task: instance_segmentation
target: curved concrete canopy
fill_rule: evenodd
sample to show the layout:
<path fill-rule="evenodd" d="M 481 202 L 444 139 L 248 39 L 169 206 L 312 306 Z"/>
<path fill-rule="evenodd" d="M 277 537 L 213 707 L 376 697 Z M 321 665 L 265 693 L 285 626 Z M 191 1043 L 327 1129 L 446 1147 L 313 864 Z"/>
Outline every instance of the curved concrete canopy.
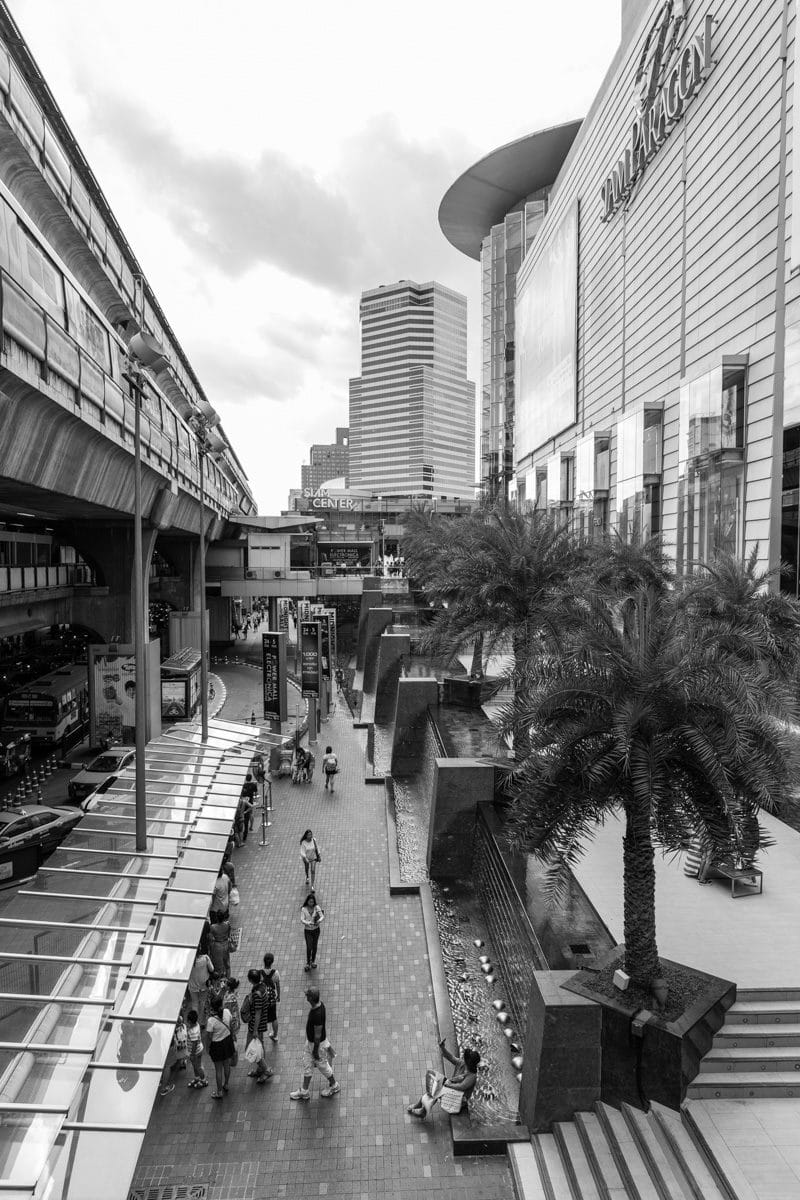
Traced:
<path fill-rule="evenodd" d="M 492 227 L 504 219 L 505 215 L 529 195 L 554 183 L 582 122 L 574 121 L 537 132 L 502 146 L 480 160 L 461 175 L 446 193 L 440 204 L 438 215 L 440 227 L 453 246 L 468 256 L 479 261 L 481 243 Z"/>

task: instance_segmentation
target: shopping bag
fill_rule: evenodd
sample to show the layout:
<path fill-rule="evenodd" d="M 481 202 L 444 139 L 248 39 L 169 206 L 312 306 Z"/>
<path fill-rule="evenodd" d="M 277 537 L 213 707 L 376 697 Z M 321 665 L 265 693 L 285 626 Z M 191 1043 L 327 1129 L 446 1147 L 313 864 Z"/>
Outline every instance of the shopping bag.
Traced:
<path fill-rule="evenodd" d="M 263 1046 L 261 1042 L 258 1038 L 252 1038 L 248 1044 L 245 1051 L 245 1057 L 248 1062 L 252 1064 L 260 1062 L 263 1057 Z"/>

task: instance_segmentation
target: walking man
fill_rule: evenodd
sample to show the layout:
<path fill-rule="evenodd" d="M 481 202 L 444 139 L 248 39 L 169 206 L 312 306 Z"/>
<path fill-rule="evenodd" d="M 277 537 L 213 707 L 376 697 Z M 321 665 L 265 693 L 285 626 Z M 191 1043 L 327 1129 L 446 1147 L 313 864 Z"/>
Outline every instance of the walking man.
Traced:
<path fill-rule="evenodd" d="M 308 1101 L 310 1097 L 310 1083 L 315 1066 L 327 1079 L 327 1086 L 321 1090 L 321 1096 L 331 1098 L 340 1092 L 340 1086 L 330 1065 L 328 1053 L 329 1045 L 326 1029 L 326 1010 L 320 999 L 319 989 L 310 987 L 306 990 L 305 995 L 310 1007 L 306 1025 L 306 1045 L 303 1055 L 303 1081 L 301 1087 L 290 1094 L 290 1099 L 298 1101 Z"/>

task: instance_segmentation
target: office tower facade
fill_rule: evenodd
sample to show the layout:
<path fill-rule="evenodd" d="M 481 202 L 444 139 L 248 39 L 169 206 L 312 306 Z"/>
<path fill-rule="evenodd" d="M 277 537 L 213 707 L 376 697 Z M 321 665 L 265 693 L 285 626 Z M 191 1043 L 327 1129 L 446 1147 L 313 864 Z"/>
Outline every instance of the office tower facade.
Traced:
<path fill-rule="evenodd" d="M 350 482 L 353 487 L 387 496 L 416 496 L 473 498 L 475 469 L 475 386 L 467 378 L 467 298 L 433 281 L 421 284 L 404 280 L 363 292 L 360 305 L 361 339 L 361 375 L 350 381 Z"/>
<path fill-rule="evenodd" d="M 334 479 L 344 479 L 346 487 L 349 481 L 349 429 L 345 427 L 336 427 L 336 442 L 328 444 L 315 444 L 310 447 L 309 464 L 301 465 L 301 488 L 305 490 L 310 489 L 316 491 L 328 481 Z"/>

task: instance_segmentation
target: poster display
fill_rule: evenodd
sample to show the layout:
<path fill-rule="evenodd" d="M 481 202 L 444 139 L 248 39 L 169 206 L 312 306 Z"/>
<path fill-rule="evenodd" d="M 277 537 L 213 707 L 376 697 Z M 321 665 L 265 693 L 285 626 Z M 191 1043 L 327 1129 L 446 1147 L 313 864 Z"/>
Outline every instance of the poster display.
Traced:
<path fill-rule="evenodd" d="M 319 622 L 315 620 L 300 620 L 301 689 L 302 697 L 319 699 L 320 694 L 321 668 L 321 631 Z"/>
<path fill-rule="evenodd" d="M 336 609 L 332 608 L 327 608 L 323 610 L 328 617 L 330 644 L 330 661 L 332 669 L 335 670 L 338 662 L 337 629 L 337 618 Z"/>
<path fill-rule="evenodd" d="M 281 597 L 277 601 L 278 632 L 288 633 L 290 628 L 289 621 L 289 599 Z"/>
<path fill-rule="evenodd" d="M 303 599 L 298 599 L 297 604 L 297 613 L 298 621 L 307 621 L 311 619 L 311 605 L 310 601 Z"/>
<path fill-rule="evenodd" d="M 271 632 L 262 633 L 263 708 L 264 720 L 286 721 L 288 712 L 287 693 L 286 648 L 287 636 L 285 632 Z"/>
<path fill-rule="evenodd" d="M 515 457 L 517 465 L 554 436 L 574 423 L 577 418 L 577 311 L 578 289 L 578 205 L 576 201 L 564 215 L 544 246 L 539 249 L 537 240 L 531 253 L 536 258 L 530 270 L 520 272 L 516 305 L 516 355 Z"/>
<path fill-rule="evenodd" d="M 92 745 L 99 745 L 105 742 L 130 742 L 134 741 L 136 680 L 135 660 L 132 646 L 92 645 L 89 649 L 90 736 Z"/>

